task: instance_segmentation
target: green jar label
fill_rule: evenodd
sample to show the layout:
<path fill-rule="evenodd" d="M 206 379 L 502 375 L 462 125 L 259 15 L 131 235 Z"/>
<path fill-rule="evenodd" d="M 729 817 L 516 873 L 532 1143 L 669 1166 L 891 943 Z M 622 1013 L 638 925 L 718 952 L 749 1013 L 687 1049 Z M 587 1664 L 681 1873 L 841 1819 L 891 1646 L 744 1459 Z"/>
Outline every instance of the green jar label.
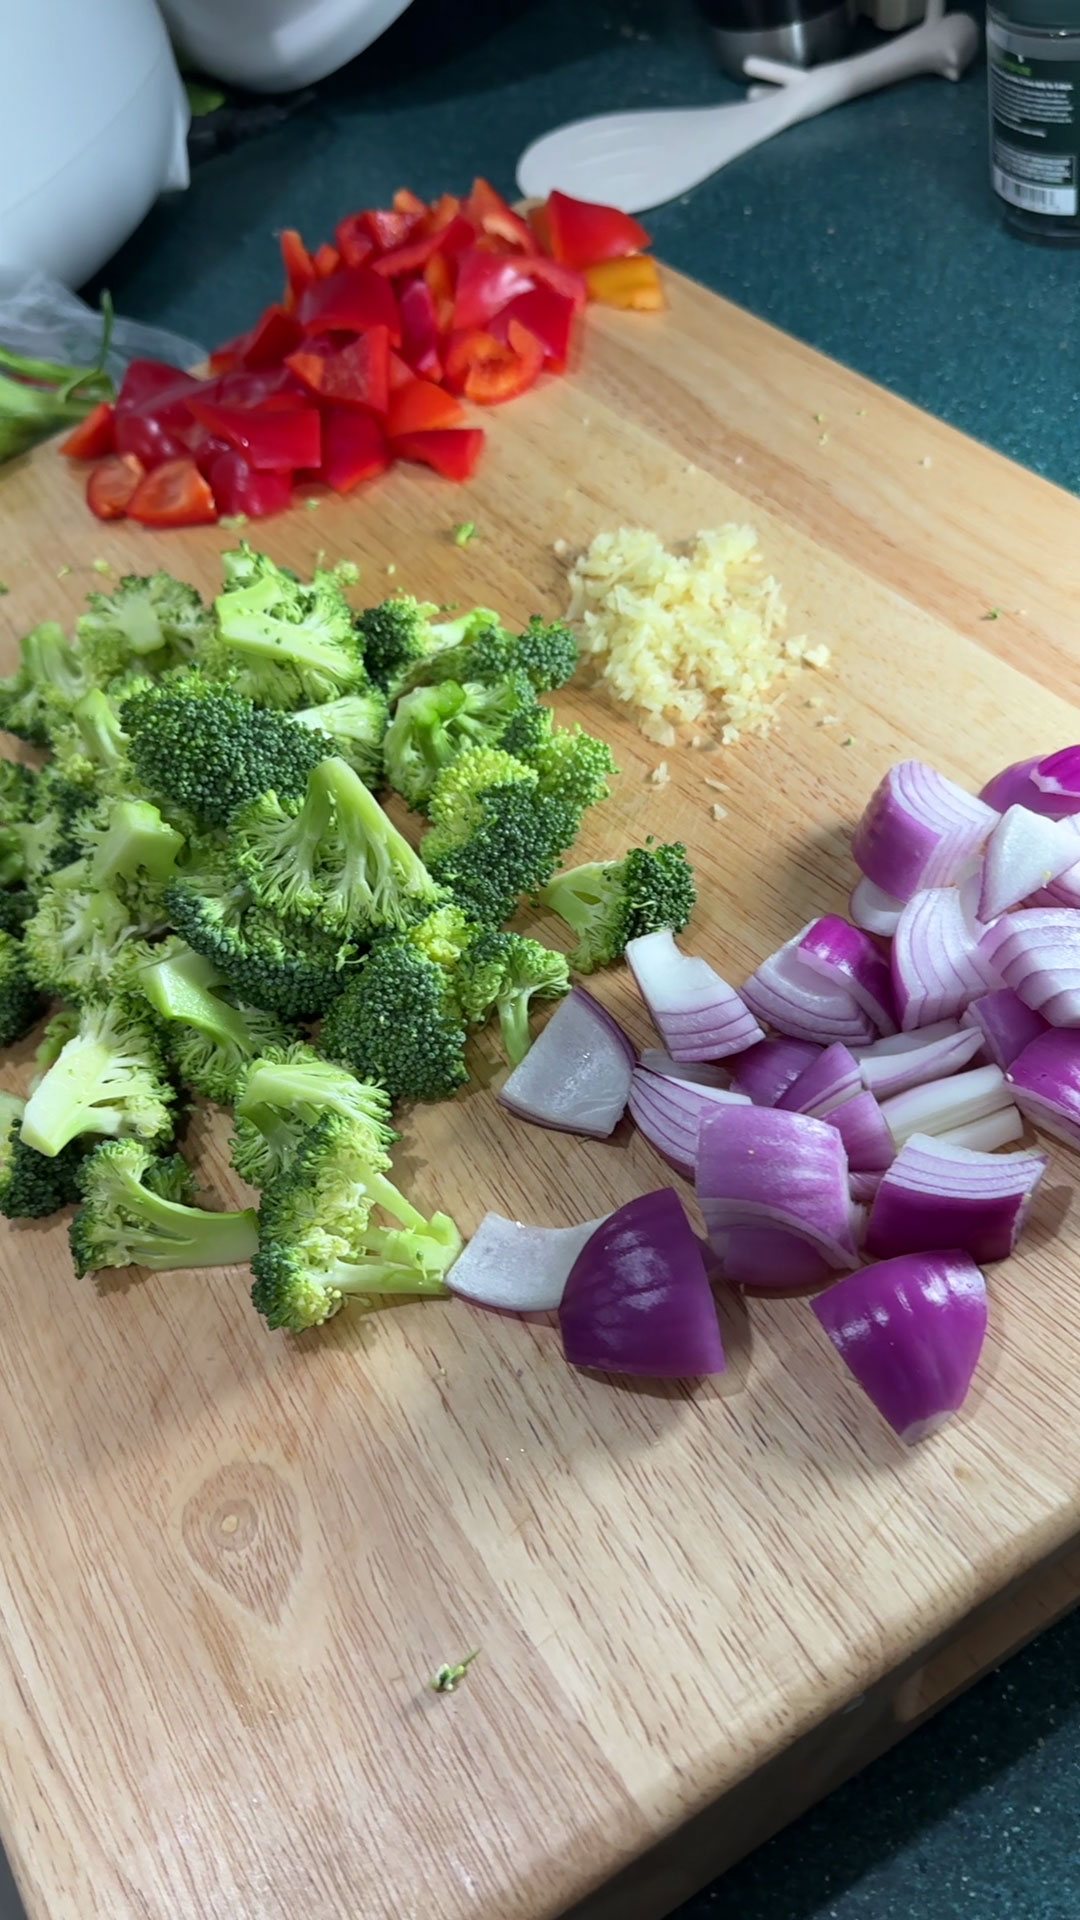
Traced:
<path fill-rule="evenodd" d="M 1013 35 L 991 20 L 986 27 L 989 76 L 992 184 L 998 195 L 1016 208 L 1056 217 L 1075 217 L 1080 209 L 1080 60 L 1036 57 Z"/>

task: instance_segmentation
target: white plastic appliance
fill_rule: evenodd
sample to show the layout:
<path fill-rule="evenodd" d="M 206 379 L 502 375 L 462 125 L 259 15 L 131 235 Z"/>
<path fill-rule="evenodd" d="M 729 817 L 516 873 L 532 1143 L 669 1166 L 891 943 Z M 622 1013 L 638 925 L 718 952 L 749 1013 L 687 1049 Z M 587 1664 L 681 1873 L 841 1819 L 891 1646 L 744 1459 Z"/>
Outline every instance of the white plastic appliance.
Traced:
<path fill-rule="evenodd" d="M 358 55 L 404 12 L 410 0 L 161 0 L 162 8 L 181 53 L 206 73 L 253 90 L 271 92 L 295 89 L 320 79 Z"/>
<path fill-rule="evenodd" d="M 2 5 L 3 72 L 8 79 L 0 122 L 0 279 L 37 269 L 74 288 L 91 276 L 134 230 L 162 189 L 188 185 L 186 138 L 189 117 L 187 103 L 162 19 L 153 0 L 33 0 L 28 6 L 15 4 Z"/>

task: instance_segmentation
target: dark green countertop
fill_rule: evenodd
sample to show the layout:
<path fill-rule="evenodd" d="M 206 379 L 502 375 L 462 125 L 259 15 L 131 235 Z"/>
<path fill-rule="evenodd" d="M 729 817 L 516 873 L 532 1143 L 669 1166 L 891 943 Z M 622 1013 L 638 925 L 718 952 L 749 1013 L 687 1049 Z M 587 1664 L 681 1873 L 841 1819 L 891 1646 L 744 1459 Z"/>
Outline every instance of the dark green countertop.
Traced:
<path fill-rule="evenodd" d="M 1022 246 L 1000 230 L 987 181 L 984 73 L 980 67 L 958 85 L 919 79 L 792 130 L 649 219 L 658 252 L 673 265 L 1067 487 L 1080 487 L 1077 429 L 1079 256 Z M 737 92 L 715 72 L 688 0 L 548 0 L 530 7 L 489 0 L 470 9 L 472 46 L 455 50 L 446 4 L 422 0 L 376 52 L 327 83 L 285 123 L 199 165 L 189 194 L 159 207 L 105 275 L 120 310 L 209 342 L 240 330 L 279 287 L 274 231 L 288 224 L 320 239 L 343 211 L 384 199 L 404 180 L 425 195 L 466 184 L 477 170 L 511 191 L 516 157 L 528 140 L 566 119 L 604 108 L 714 101 Z M 681 1920 L 1078 1920 L 1080 1909 L 1080 1615 L 1055 1630 L 683 1910 Z"/>

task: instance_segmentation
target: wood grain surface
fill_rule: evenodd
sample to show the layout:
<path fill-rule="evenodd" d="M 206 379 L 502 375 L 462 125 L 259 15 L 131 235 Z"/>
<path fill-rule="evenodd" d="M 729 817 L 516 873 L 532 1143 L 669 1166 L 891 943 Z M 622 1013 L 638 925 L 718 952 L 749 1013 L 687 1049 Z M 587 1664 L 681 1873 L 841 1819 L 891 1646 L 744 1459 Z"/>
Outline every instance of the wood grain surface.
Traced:
<path fill-rule="evenodd" d="M 992 1273 L 989 1346 L 964 1417 L 914 1453 L 897 1445 L 838 1364 L 804 1302 L 721 1299 L 730 1372 L 710 1385 L 635 1388 L 570 1371 L 555 1332 L 442 1302 L 336 1322 L 298 1340 L 265 1332 L 238 1272 L 75 1281 L 60 1226 L 4 1227 L 0 1251 L 6 1365 L 0 1416 L 5 1483 L 0 1535 L 0 1804 L 6 1841 L 33 1920 L 552 1920 L 931 1646 L 1075 1535 L 1080 1462 L 1076 1159 L 1057 1153 L 1020 1256 Z M 437 599 L 487 602 L 515 617 L 562 609 L 565 573 L 552 548 L 618 524 L 648 524 L 674 542 L 731 518 L 752 520 L 791 605 L 791 624 L 834 648 L 834 672 L 792 681 L 775 737 L 722 753 L 669 752 L 670 786 L 646 781 L 660 755 L 597 695 L 572 692 L 558 706 L 611 737 L 622 770 L 611 802 L 590 818 L 581 856 L 612 855 L 648 831 L 686 839 L 701 875 L 701 904 L 685 942 L 736 981 L 811 914 L 842 907 L 851 881 L 847 835 L 866 793 L 892 758 L 916 752 L 974 785 L 1002 762 L 1075 737 L 1080 504 L 674 275 L 667 316 L 591 315 L 581 371 L 498 413 L 481 476 L 465 491 L 403 468 L 356 500 L 297 512 L 258 531 L 274 558 L 308 569 L 318 549 L 361 562 L 367 600 L 397 585 Z M 528 1130 L 497 1110 L 498 1054 L 482 1042 L 464 1095 L 411 1116 L 397 1165 L 421 1202 L 453 1210 L 467 1233 L 488 1207 L 550 1225 L 592 1216 L 673 1176 L 629 1126 L 602 1144 Z M 154 537 L 93 522 L 76 478 L 48 448 L 0 473 L 0 627 L 5 649 L 37 618 L 73 619 L 103 557 L 119 571 L 165 566 L 213 591 L 223 532 Z M 229 1197 L 224 1127 L 195 1128 L 207 1190 Z M 648 1028 L 620 971 L 596 986 L 642 1042 Z M 454 1696 L 428 1691 L 434 1668 L 479 1645 L 482 1654 Z M 728 818 L 715 823 L 705 775 L 725 780 Z M 481 531 L 465 551 L 450 536 L 465 516 Z M 24 1088 L 28 1047 L 3 1073 Z M 632 1911 L 660 1915 L 662 1889 Z"/>

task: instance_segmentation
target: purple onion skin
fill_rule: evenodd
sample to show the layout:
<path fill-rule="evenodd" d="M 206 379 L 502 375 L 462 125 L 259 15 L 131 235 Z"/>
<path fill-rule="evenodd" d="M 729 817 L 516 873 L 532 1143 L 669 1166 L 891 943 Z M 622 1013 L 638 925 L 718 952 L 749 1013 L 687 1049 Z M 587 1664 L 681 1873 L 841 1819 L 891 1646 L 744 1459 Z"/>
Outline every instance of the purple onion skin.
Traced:
<path fill-rule="evenodd" d="M 1067 748 L 1048 756 L 1039 756 L 1012 764 L 993 777 L 982 790 L 979 796 L 985 803 L 1002 813 L 1011 805 L 1019 804 L 1033 812 L 1052 819 L 1062 819 L 1080 811 L 1080 785 L 1076 790 L 1063 792 L 1047 791 L 1040 787 L 1031 776 L 1039 769 L 1049 770 L 1052 777 L 1055 762 L 1061 762 L 1061 772 L 1073 780 L 1080 780 L 1080 748 Z M 1064 760 L 1065 755 L 1076 756 L 1075 764 Z"/>
<path fill-rule="evenodd" d="M 756 1105 L 773 1106 L 813 1060 L 819 1057 L 823 1048 L 812 1043 L 790 1039 L 766 1039 L 729 1060 L 727 1064 L 731 1073 L 733 1090 L 747 1094 Z"/>
<path fill-rule="evenodd" d="M 726 1364 L 714 1302 L 702 1252 L 677 1192 L 667 1188 L 633 1199 L 603 1222 L 578 1256 L 568 1278 L 559 1313 L 565 1355 L 570 1364 L 583 1368 L 645 1378 L 689 1379 L 722 1372 Z"/>
<path fill-rule="evenodd" d="M 947 1250 L 897 1257 L 844 1277 L 812 1301 L 810 1306 L 844 1362 L 891 1427 L 909 1445 L 929 1435 L 962 1405 L 981 1353 L 987 1324 L 986 1286 L 978 1266 L 964 1251 Z"/>
<path fill-rule="evenodd" d="M 944 1245 L 961 1249 L 982 1266 L 1010 1256 L 1031 1204 L 1031 1195 L 1006 1195 L 987 1200 L 978 1196 L 915 1194 L 891 1184 L 886 1177 L 874 1200 L 867 1228 L 865 1251 L 872 1258 L 890 1259 L 903 1254 L 930 1253 Z"/>

